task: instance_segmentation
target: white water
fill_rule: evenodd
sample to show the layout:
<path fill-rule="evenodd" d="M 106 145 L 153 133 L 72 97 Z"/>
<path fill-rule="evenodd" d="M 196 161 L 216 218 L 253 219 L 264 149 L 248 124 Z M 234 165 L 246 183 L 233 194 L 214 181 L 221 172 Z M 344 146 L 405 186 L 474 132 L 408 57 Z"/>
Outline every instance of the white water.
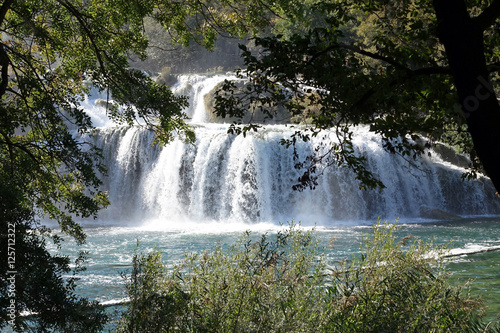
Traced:
<path fill-rule="evenodd" d="M 225 80 L 225 79 L 232 80 L 236 79 L 236 76 L 232 75 L 216 75 L 212 76 L 200 75 L 183 75 L 178 77 L 178 82 L 173 88 L 174 93 L 190 97 L 189 98 L 189 106 L 185 111 L 186 115 L 191 118 L 191 123 L 199 124 L 207 122 L 208 118 L 205 109 L 204 100 L 204 96 L 210 92 L 217 84 Z"/>
<path fill-rule="evenodd" d="M 436 209 L 459 215 L 494 215 L 500 213 L 500 206 L 494 196 L 495 191 L 489 180 L 483 177 L 469 182 L 461 180 L 463 169 L 442 161 L 437 154 L 423 157 L 412 165 L 400 157 L 383 151 L 380 138 L 363 127 L 355 129 L 354 148 L 366 157 L 370 169 L 388 187 L 382 191 L 360 191 L 358 182 L 350 170 L 336 167 L 327 168 L 316 189 L 299 192 L 291 189 L 303 171 L 295 169 L 291 150 L 281 145 L 280 140 L 288 137 L 296 130 L 282 125 L 268 125 L 256 133 L 249 133 L 246 137 L 227 134 L 228 125 L 205 123 L 204 95 L 226 76 L 195 76 L 182 76 L 174 89 L 180 93 L 189 94 L 191 105 L 186 112 L 193 119 L 197 140 L 194 146 L 175 141 L 163 148 L 153 146 L 153 133 L 137 127 L 108 127 L 104 116 L 92 109 L 98 122 L 103 125 L 94 138 L 96 145 L 103 149 L 108 171 L 104 187 L 109 193 L 112 205 L 100 215 L 101 220 L 141 222 L 168 230 L 182 228 L 192 222 L 222 224 L 228 228 L 235 223 L 269 223 L 284 222 L 293 219 L 321 225 L 329 225 L 352 221 L 374 221 L 378 216 L 391 220 L 398 218 L 420 218 L 422 209 Z M 314 138 L 311 142 L 298 144 L 297 151 L 301 159 L 311 154 L 316 146 L 330 139 Z"/>

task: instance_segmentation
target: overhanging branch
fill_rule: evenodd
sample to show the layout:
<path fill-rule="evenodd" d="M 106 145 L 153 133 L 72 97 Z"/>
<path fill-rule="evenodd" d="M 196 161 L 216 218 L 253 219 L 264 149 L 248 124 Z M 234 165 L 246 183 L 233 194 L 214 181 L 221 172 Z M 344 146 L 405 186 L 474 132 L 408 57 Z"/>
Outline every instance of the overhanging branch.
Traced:
<path fill-rule="evenodd" d="M 320 51 L 315 54 L 308 60 L 307 64 L 311 64 L 313 62 L 318 58 L 323 55 L 328 53 L 336 49 L 343 49 L 351 51 L 355 53 L 363 55 L 373 59 L 379 60 L 387 63 L 393 66 L 398 69 L 406 71 L 410 69 L 399 63 L 393 59 L 388 57 L 383 56 L 372 52 L 361 49 L 352 45 L 345 44 L 339 43 L 331 45 L 323 50 Z"/>
<path fill-rule="evenodd" d="M 495 73 L 500 72 L 500 62 L 496 62 L 487 65 L 488 72 L 491 74 L 491 73 Z"/>
<path fill-rule="evenodd" d="M 407 81 L 418 76 L 427 75 L 451 75 L 451 69 L 448 67 L 426 67 L 407 71 L 405 75 L 397 78 L 393 78 L 389 83 L 389 86 L 392 86 L 398 83 L 406 82 Z M 358 109 L 362 106 L 374 95 L 378 92 L 378 87 L 373 86 L 356 102 L 353 105 L 353 109 Z"/>
<path fill-rule="evenodd" d="M 8 69 L 10 62 L 8 55 L 4 48 L 4 44 L 0 44 L 0 64 L 1 68 L 0 89 L 0 97 L 2 97 L 6 92 L 6 90 L 8 86 Z"/>
<path fill-rule="evenodd" d="M 441 74 L 450 75 L 451 71 L 449 67 L 441 67 L 437 66 L 433 67 L 424 67 L 416 69 L 412 69 L 404 65 L 389 57 L 365 50 L 358 48 L 358 47 L 346 44 L 342 44 L 338 44 L 332 45 L 319 52 L 315 54 L 308 60 L 307 65 L 309 65 L 315 60 L 321 56 L 327 53 L 336 49 L 343 49 L 348 50 L 353 52 L 373 59 L 382 61 L 392 66 L 397 69 L 405 72 L 410 77 L 422 75 L 432 75 Z"/>
<path fill-rule="evenodd" d="M 70 12 L 78 21 L 81 27 L 85 32 L 91 43 L 93 48 L 101 70 L 104 74 L 106 71 L 106 67 L 102 58 L 100 49 L 97 45 L 94 34 L 92 32 L 89 27 L 84 20 L 82 15 L 70 2 L 63 0 L 58 0 L 58 2 Z"/>

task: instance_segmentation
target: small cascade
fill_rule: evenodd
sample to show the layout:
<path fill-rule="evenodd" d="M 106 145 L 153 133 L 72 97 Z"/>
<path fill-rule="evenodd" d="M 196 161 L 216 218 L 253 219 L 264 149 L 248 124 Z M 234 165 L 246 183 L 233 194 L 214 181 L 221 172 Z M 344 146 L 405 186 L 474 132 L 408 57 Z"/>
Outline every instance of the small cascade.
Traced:
<path fill-rule="evenodd" d="M 315 190 L 293 191 L 292 187 L 303 171 L 295 169 L 292 151 L 279 143 L 295 131 L 283 125 L 268 125 L 256 133 L 248 133 L 246 137 L 227 134 L 228 124 L 208 124 L 200 113 L 204 110 L 203 96 L 226 77 L 218 76 L 210 78 L 183 76 L 175 88 L 178 92 L 190 90 L 192 107 L 186 111 L 193 119 L 197 141 L 193 146 L 177 140 L 164 147 L 153 146 L 153 132 L 136 127 L 101 127 L 93 137 L 97 146 L 102 149 L 109 170 L 103 186 L 108 191 L 112 205 L 100 215 L 101 219 L 140 221 L 147 219 L 170 221 L 193 221 L 284 222 L 292 219 L 327 225 L 335 221 L 373 220 L 380 216 L 387 219 L 422 217 L 422 210 L 433 209 L 459 215 L 492 215 L 500 213 L 500 207 L 491 182 L 483 177 L 473 181 L 462 181 L 461 176 L 464 170 L 441 160 L 435 152 L 410 164 L 403 159 L 383 150 L 380 138 L 363 127 L 355 128 L 355 149 L 366 156 L 369 169 L 388 187 L 380 192 L 359 190 L 359 184 L 350 170 L 334 167 L 327 168 Z M 322 138 L 314 138 L 309 142 L 302 142 L 295 147 L 300 157 L 304 158 L 312 153 Z"/>
<path fill-rule="evenodd" d="M 178 82 L 172 89 L 173 92 L 180 95 L 189 96 L 189 106 L 185 112 L 190 119 L 191 117 L 191 122 L 195 124 L 205 123 L 209 120 L 206 112 L 204 98 L 218 83 L 222 82 L 226 79 L 230 80 L 237 78 L 235 76 L 219 75 L 210 76 L 195 74 L 191 75 L 183 75 L 178 77 Z"/>

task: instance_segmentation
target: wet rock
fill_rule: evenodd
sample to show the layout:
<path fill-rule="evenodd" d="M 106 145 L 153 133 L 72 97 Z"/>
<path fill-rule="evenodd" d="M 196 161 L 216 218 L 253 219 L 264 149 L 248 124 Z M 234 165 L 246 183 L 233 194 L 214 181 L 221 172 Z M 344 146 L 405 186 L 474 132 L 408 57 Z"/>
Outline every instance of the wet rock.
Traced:
<path fill-rule="evenodd" d="M 99 98 L 95 100 L 94 104 L 99 107 L 106 108 L 110 108 L 113 103 L 112 101 Z"/>
<path fill-rule="evenodd" d="M 450 163 L 463 168 L 469 168 L 471 165 L 469 158 L 464 155 L 457 153 L 453 148 L 449 147 L 444 144 L 440 143 L 436 143 L 433 149 L 439 155 L 443 161 Z"/>
<path fill-rule="evenodd" d="M 441 209 L 425 207 L 420 208 L 420 217 L 429 219 L 442 220 L 452 220 L 461 219 L 461 217 L 455 214 L 441 210 Z"/>

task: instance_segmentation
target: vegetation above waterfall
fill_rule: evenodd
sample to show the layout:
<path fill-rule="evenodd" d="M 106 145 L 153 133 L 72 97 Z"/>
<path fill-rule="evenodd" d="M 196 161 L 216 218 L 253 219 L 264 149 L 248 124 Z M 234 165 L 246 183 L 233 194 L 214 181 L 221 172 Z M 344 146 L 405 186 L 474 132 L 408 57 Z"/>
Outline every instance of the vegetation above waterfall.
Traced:
<path fill-rule="evenodd" d="M 117 332 L 342 332 L 494 332 L 500 329 L 496 324 L 490 323 L 487 327 L 478 320 L 482 305 L 479 300 L 470 298 L 466 286 L 454 287 L 448 283 L 449 274 L 444 267 L 446 249 L 429 242 L 424 242 L 406 237 L 397 241 L 394 225 L 375 225 L 372 235 L 365 238 L 358 255 L 339 263 L 331 263 L 323 252 L 313 231 L 304 231 L 292 224 L 289 228 L 275 235 L 264 235 L 258 239 L 246 232 L 237 244 L 225 248 L 220 244 L 202 254 L 187 254 L 185 260 L 171 268 L 162 263 L 162 253 L 156 251 L 146 254 L 135 253 L 133 272 L 127 278 L 127 286 L 130 302 Z M 330 245 L 336 246 L 333 239 Z"/>

